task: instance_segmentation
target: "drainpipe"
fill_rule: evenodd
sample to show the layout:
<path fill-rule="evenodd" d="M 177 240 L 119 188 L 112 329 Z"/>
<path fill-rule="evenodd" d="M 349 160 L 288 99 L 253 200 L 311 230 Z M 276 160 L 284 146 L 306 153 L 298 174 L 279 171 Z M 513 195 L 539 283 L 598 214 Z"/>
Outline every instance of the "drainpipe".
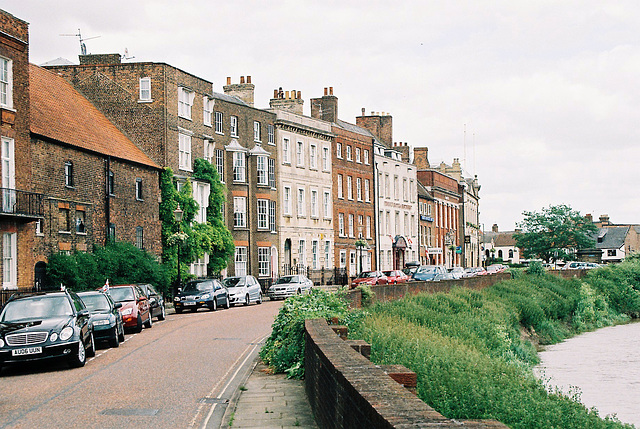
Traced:
<path fill-rule="evenodd" d="M 378 215 L 378 211 L 376 202 L 379 197 L 378 184 L 378 173 L 376 157 L 375 152 L 375 144 L 372 151 L 373 171 L 373 192 L 374 196 L 373 201 L 374 214 L 373 212 L 374 226 L 374 247 L 375 263 L 375 267 L 371 269 L 380 270 L 379 260 L 380 262 L 378 241 L 380 240 L 379 231 L 379 224 L 380 220 Z"/>
<path fill-rule="evenodd" d="M 109 177 L 111 158 L 109 155 L 106 160 L 105 169 L 105 224 L 106 230 L 105 228 L 106 233 L 105 238 L 105 247 L 109 243 L 110 225 L 110 207 L 109 184 Z"/>

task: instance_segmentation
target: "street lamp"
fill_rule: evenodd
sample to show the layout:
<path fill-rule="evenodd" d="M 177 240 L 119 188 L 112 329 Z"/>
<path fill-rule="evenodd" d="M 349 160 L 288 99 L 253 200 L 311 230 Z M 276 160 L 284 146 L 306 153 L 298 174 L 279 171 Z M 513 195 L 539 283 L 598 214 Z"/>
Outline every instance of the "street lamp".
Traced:
<path fill-rule="evenodd" d="M 176 242 L 177 250 L 177 283 L 174 289 L 174 298 L 177 294 L 177 289 L 180 287 L 181 283 L 180 258 L 180 236 L 182 232 L 181 224 L 183 217 L 184 212 L 180 208 L 179 203 L 177 207 L 173 212 L 174 219 L 178 224 L 179 228 L 178 235 Z"/>
<path fill-rule="evenodd" d="M 363 271 L 362 262 L 362 253 L 363 249 L 368 248 L 369 248 L 368 244 L 366 240 L 362 238 L 358 238 L 360 239 L 356 240 L 355 245 L 358 251 L 359 255 L 359 273 L 360 275 Z"/>

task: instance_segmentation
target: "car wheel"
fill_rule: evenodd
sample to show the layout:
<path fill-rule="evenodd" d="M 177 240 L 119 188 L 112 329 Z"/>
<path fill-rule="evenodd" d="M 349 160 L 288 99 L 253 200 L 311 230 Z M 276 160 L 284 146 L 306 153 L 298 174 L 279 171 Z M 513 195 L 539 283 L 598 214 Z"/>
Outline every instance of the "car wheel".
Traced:
<path fill-rule="evenodd" d="M 86 355 L 89 357 L 95 357 L 96 353 L 95 341 L 94 340 L 93 332 L 91 332 L 90 337 L 89 347 L 87 348 Z"/>
<path fill-rule="evenodd" d="M 142 330 L 143 325 L 141 316 L 138 314 L 137 320 L 137 324 L 134 331 L 137 333 L 140 333 Z"/>
<path fill-rule="evenodd" d="M 180 308 L 175 308 L 175 312 L 176 314 L 180 314 L 182 313 L 182 309 Z"/>
<path fill-rule="evenodd" d="M 245 296 L 245 300 L 244 305 L 247 306 L 250 304 L 250 299 L 248 294 Z"/>
<path fill-rule="evenodd" d="M 160 321 L 165 320 L 166 316 L 165 306 L 163 304 L 161 307 L 161 312 L 159 316 L 158 315 L 158 320 Z"/>
<path fill-rule="evenodd" d="M 152 320 L 152 316 L 151 311 L 149 311 L 148 318 L 148 319 L 144 326 L 146 328 L 152 328 L 153 323 Z"/>
<path fill-rule="evenodd" d="M 109 339 L 109 346 L 113 348 L 115 348 L 119 347 L 120 343 L 120 333 L 118 332 L 117 325 L 114 329 L 114 333 L 113 337 Z"/>
<path fill-rule="evenodd" d="M 73 368 L 77 368 L 82 367 L 85 365 L 86 361 L 86 352 L 83 344 L 81 340 L 78 344 L 78 350 L 76 354 L 77 355 L 72 356 L 69 361 L 69 365 Z"/>
<path fill-rule="evenodd" d="M 225 306 L 224 304 L 225 309 L 229 309 L 230 307 L 229 297 L 227 295 L 225 298 Z"/>
<path fill-rule="evenodd" d="M 212 303 L 212 306 L 210 307 L 211 311 L 217 311 L 217 300 L 215 296 Z"/>
<path fill-rule="evenodd" d="M 119 342 L 123 342 L 125 341 L 125 337 L 124 326 L 122 325 L 121 324 L 120 333 L 118 334 L 119 338 Z"/>
<path fill-rule="evenodd" d="M 257 304 L 261 304 L 263 299 L 262 298 L 262 293 L 259 293 L 259 295 L 258 299 Z"/>

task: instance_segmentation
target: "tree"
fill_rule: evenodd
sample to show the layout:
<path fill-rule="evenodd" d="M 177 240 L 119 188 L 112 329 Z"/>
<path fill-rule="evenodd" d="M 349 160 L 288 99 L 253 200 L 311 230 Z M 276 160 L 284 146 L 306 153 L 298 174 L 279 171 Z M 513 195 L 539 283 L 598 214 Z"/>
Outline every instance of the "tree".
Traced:
<path fill-rule="evenodd" d="M 525 258 L 533 257 L 542 259 L 546 262 L 561 259 L 568 259 L 576 249 L 588 248 L 593 246 L 596 242 L 591 237 L 593 233 L 597 231 L 597 227 L 589 220 L 566 204 L 543 208 L 541 212 L 523 212 L 524 220 L 516 225 L 523 231 L 514 234 L 514 238 L 518 247 L 522 248 Z"/>

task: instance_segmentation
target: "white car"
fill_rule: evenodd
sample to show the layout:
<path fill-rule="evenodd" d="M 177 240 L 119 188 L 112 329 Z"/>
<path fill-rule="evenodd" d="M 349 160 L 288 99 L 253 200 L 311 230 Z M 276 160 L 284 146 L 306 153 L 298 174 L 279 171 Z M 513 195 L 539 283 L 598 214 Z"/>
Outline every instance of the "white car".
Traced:
<path fill-rule="evenodd" d="M 449 272 L 453 277 L 455 279 L 461 279 L 463 276 L 465 272 L 464 268 L 457 266 L 450 269 L 449 268 Z"/>
<path fill-rule="evenodd" d="M 267 291 L 267 295 L 271 300 L 282 299 L 298 294 L 309 293 L 313 286 L 313 282 L 304 275 L 287 275 L 279 278 Z"/>
<path fill-rule="evenodd" d="M 260 285 L 256 278 L 250 275 L 245 276 L 226 277 L 222 282 L 227 289 L 229 296 L 229 303 L 232 305 L 243 304 L 246 306 L 253 302 L 260 304 L 262 303 L 262 293 Z"/>

